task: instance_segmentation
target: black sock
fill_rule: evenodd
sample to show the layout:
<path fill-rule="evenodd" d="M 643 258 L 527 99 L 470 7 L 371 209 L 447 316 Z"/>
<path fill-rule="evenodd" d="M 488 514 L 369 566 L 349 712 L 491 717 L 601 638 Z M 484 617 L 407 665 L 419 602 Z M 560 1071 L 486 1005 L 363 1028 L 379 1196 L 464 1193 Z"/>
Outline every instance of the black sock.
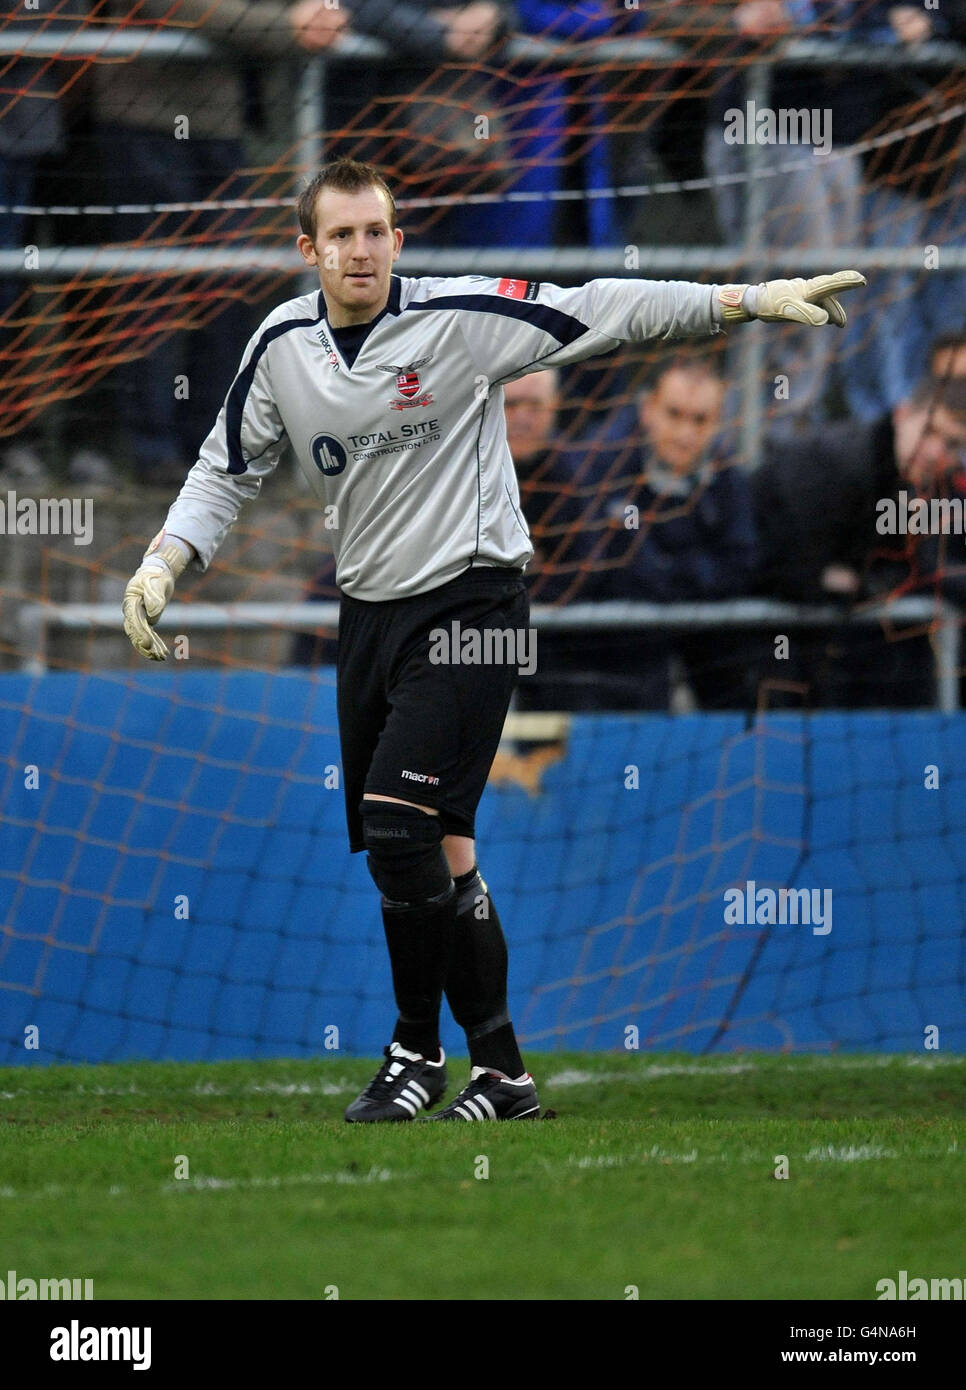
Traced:
<path fill-rule="evenodd" d="M 382 915 L 392 971 L 394 992 L 399 1014 L 392 1039 L 406 1049 L 434 1061 L 439 1057 L 439 1015 L 453 932 L 456 908 L 456 891 L 454 886 L 446 894 L 425 904 L 415 905 L 393 903 L 382 898 Z"/>
<path fill-rule="evenodd" d="M 456 920 L 445 987 L 446 995 L 455 1020 L 466 1032 L 471 1064 L 500 1071 L 512 1078 L 522 1075 L 525 1070 L 507 1010 L 507 950 L 500 921 L 485 884 L 475 868 L 455 878 L 456 900 Z"/>

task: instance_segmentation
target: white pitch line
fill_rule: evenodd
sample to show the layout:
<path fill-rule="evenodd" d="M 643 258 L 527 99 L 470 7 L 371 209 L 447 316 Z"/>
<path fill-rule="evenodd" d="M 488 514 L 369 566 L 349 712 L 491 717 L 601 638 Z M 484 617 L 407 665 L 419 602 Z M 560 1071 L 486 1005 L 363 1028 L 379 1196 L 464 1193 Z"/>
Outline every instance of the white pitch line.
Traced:
<path fill-rule="evenodd" d="M 121 1087 L 91 1086 L 81 1083 L 49 1093 L 51 1100 L 64 1094 L 103 1097 L 142 1096 L 153 1100 L 189 1095 L 225 1098 L 249 1094 L 337 1096 L 357 1092 L 360 1084 L 341 1078 L 337 1080 L 252 1082 L 241 1086 L 220 1085 L 213 1081 L 197 1082 L 190 1086 L 154 1089 L 133 1084 Z M 723 1062 L 647 1063 L 636 1070 L 599 1072 L 569 1068 L 546 1077 L 543 1084 L 561 1088 L 599 1083 L 647 1081 L 676 1075 L 710 1077 L 747 1074 L 764 1070 L 760 1062 Z M 966 1055 L 924 1056 L 893 1054 L 869 1057 L 819 1057 L 806 1054 L 775 1054 L 788 1064 L 793 1074 L 820 1071 L 843 1072 L 905 1068 L 932 1070 L 947 1068 L 966 1069 Z M 49 1094 L 34 1088 L 0 1091 L 0 1100 L 12 1100 Z"/>
<path fill-rule="evenodd" d="M 202 1177 L 168 1182 L 162 1185 L 162 1192 L 245 1190 L 264 1188 L 274 1189 L 293 1186 L 310 1186 L 326 1184 L 349 1185 L 364 1185 L 392 1180 L 394 1175 L 389 1169 L 372 1167 L 363 1175 L 347 1171 L 339 1171 L 327 1173 L 285 1175 L 270 1175 L 266 1177 L 234 1178 Z"/>
<path fill-rule="evenodd" d="M 286 1095 L 317 1094 L 329 1096 L 340 1095 L 358 1091 L 361 1083 L 352 1083 L 344 1080 L 339 1082 L 297 1083 L 269 1082 L 258 1084 L 252 1084 L 246 1088 L 246 1092 Z"/>
<path fill-rule="evenodd" d="M 898 1157 L 898 1152 L 879 1145 L 866 1145 L 854 1146 L 837 1146 L 833 1145 L 814 1147 L 807 1152 L 804 1157 L 807 1162 L 819 1161 L 824 1162 L 828 1161 L 845 1163 Z"/>
<path fill-rule="evenodd" d="M 385 1168 L 372 1167 L 363 1173 L 343 1171 L 257 1177 L 224 1178 L 209 1176 L 164 1182 L 159 1189 L 162 1194 L 189 1192 L 263 1189 L 275 1189 L 298 1186 L 335 1185 L 368 1185 L 379 1182 L 387 1182 L 404 1175 L 396 1174 Z M 68 1196 L 73 1199 L 99 1193 L 114 1197 L 131 1193 L 135 1196 L 143 1196 L 145 1192 L 154 1190 L 113 1185 L 106 1189 L 70 1188 L 60 1184 L 48 1184 L 34 1191 L 6 1186 L 0 1187 L 0 1199 L 14 1200 Z"/>
<path fill-rule="evenodd" d="M 614 1072 L 599 1072 L 570 1069 L 555 1074 L 547 1078 L 545 1084 L 549 1086 L 563 1087 L 603 1082 L 645 1080 L 674 1075 L 696 1075 L 700 1076 L 733 1075 L 755 1071 L 756 1067 L 751 1062 L 720 1066 L 708 1066 L 685 1064 L 651 1065 L 636 1071 Z"/>
<path fill-rule="evenodd" d="M 545 1085 L 564 1087 L 602 1082 L 643 1081 L 678 1075 L 711 1077 L 744 1074 L 761 1071 L 761 1063 L 750 1062 L 719 1064 L 647 1064 L 638 1069 L 618 1072 L 597 1072 L 589 1070 L 567 1069 L 546 1078 Z M 966 1056 L 920 1057 L 899 1054 L 880 1057 L 865 1057 L 851 1058 L 785 1057 L 790 1071 L 797 1073 L 815 1071 L 847 1072 L 855 1070 L 882 1070 L 899 1066 L 928 1070 L 945 1067 L 966 1068 Z"/>
<path fill-rule="evenodd" d="M 166 1195 L 171 1193 L 236 1191 L 329 1185 L 366 1185 L 406 1179 L 410 1174 L 373 1166 L 363 1173 L 347 1171 L 231 1178 L 207 1176 L 165 1182 L 158 1188 L 130 1188 L 114 1185 L 105 1190 L 49 1184 L 37 1190 L 17 1189 L 8 1185 L 0 1186 L 0 1200 L 68 1197 L 73 1201 L 104 1192 L 111 1197 L 131 1194 L 137 1197 L 154 1190 Z M 697 1148 L 678 1153 L 654 1144 L 648 1149 L 636 1154 L 570 1154 L 563 1163 L 537 1157 L 533 1164 L 545 1174 L 576 1168 L 583 1170 L 605 1170 L 649 1165 L 702 1165 L 719 1164 L 739 1166 L 756 1165 L 767 1171 L 773 1169 L 774 1159 L 771 1149 L 758 1154 L 746 1150 L 739 1154 L 717 1153 L 701 1154 Z M 912 1157 L 919 1162 L 929 1162 L 949 1156 L 963 1157 L 955 1140 L 944 1149 L 918 1152 L 912 1156 L 874 1144 L 847 1146 L 815 1146 L 803 1154 L 789 1153 L 790 1161 L 831 1163 L 878 1162 Z"/>
<path fill-rule="evenodd" d="M 155 1100 L 171 1097 L 193 1096 L 227 1098 L 249 1094 L 310 1095 L 334 1096 L 358 1092 L 362 1083 L 353 1083 L 343 1079 L 335 1082 L 325 1081 L 316 1083 L 302 1082 L 276 1082 L 252 1083 L 242 1086 L 220 1086 L 212 1082 L 200 1082 L 188 1087 L 165 1087 L 159 1090 L 134 1086 L 114 1088 L 106 1087 L 89 1087 L 82 1084 L 67 1089 L 66 1093 L 72 1096 L 89 1095 L 99 1097 L 139 1096 Z M 15 1091 L 0 1091 L 0 1099 L 16 1099 L 29 1096 L 34 1098 L 43 1093 L 30 1087 Z M 49 1093 L 54 1100 L 65 1093 L 59 1090 Z"/>
<path fill-rule="evenodd" d="M 757 1154 L 745 1152 L 737 1155 L 721 1154 L 702 1154 L 696 1149 L 678 1153 L 653 1146 L 639 1155 L 569 1155 L 566 1166 L 587 1170 L 621 1168 L 655 1163 L 664 1164 L 693 1164 L 760 1165 L 770 1171 L 774 1165 L 772 1152 Z M 830 1146 L 812 1147 L 804 1155 L 789 1153 L 790 1161 L 837 1163 L 869 1162 L 911 1157 L 878 1145 Z M 929 1161 L 959 1153 L 955 1141 L 943 1151 L 920 1152 L 913 1156 L 919 1161 Z M 549 1173 L 560 1166 L 547 1159 L 541 1166 Z"/>

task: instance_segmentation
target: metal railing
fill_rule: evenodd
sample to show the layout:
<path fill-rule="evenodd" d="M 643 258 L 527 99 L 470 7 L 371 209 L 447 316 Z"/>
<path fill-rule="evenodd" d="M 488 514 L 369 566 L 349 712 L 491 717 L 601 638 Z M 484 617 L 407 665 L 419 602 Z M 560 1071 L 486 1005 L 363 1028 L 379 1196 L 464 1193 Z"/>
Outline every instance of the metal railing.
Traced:
<path fill-rule="evenodd" d="M 959 709 L 960 613 L 952 604 L 923 597 L 906 597 L 890 603 L 869 604 L 846 614 L 834 605 L 799 605 L 765 599 L 738 599 L 720 602 L 666 603 L 623 601 L 572 604 L 561 607 L 532 604 L 531 623 L 539 631 L 594 631 L 750 627 L 780 631 L 784 628 L 931 625 L 935 625 L 936 699 L 938 709 L 948 713 Z M 165 634 L 202 630 L 229 630 L 338 631 L 339 601 L 297 603 L 169 604 L 157 625 Z M 44 604 L 27 602 L 18 611 L 19 645 L 23 654 L 22 671 L 39 676 L 48 670 L 48 632 L 53 628 L 80 631 L 114 629 L 124 643 L 119 603 L 80 603 Z"/>
<path fill-rule="evenodd" d="M 780 177 L 783 168 L 757 170 L 755 142 L 745 144 L 747 192 L 744 243 L 730 246 L 637 247 L 637 266 L 628 270 L 624 248 L 563 248 L 513 247 L 466 249 L 415 245 L 406 249 L 407 274 L 505 274 L 510 256 L 514 273 L 534 278 L 562 277 L 584 279 L 602 275 L 630 278 L 644 272 L 730 273 L 746 267 L 763 273 L 794 269 L 808 274 L 859 261 L 868 270 L 922 270 L 922 249 L 853 247 L 785 248 L 761 244 L 758 233 L 767 208 L 769 179 Z M 253 246 L 241 248 L 180 248 L 44 247 L 38 268 L 28 270 L 19 251 L 0 251 L 0 275 L 43 279 L 87 270 L 186 273 L 219 270 L 257 275 L 267 272 L 304 274 L 290 249 Z M 966 70 L 966 46 L 936 40 L 916 46 L 914 61 L 901 47 L 792 39 L 744 63 L 745 99 L 766 107 L 775 67 L 836 68 L 871 72 L 905 67 Z M 158 32 L 84 28 L 74 33 L 0 31 L 0 53 L 28 57 L 130 57 L 139 61 L 204 61 L 220 52 L 217 46 L 192 30 Z M 654 67 L 676 66 L 689 57 L 686 47 L 669 41 L 633 38 L 610 41 L 564 43 L 518 35 L 507 42 L 507 59 L 513 62 L 641 62 Z M 297 166 L 307 171 L 318 166 L 324 154 L 326 57 L 300 58 L 301 77 L 294 87 L 292 127 L 298 142 Z M 391 49 L 377 40 L 354 34 L 335 43 L 328 56 L 339 61 L 370 61 L 393 57 Z M 942 270 L 966 270 L 965 245 L 943 247 Z M 712 186 L 714 177 L 660 185 L 660 191 Z M 473 203 L 473 196 L 460 195 L 459 203 Z M 512 191 L 503 196 L 510 206 L 516 198 Z M 160 212 L 166 204 L 151 204 L 145 207 Z M 516 194 L 517 200 L 544 195 Z M 575 190 L 566 197 L 585 196 Z"/>
<path fill-rule="evenodd" d="M 922 247 L 865 248 L 861 246 L 775 247 L 763 243 L 760 234 L 768 204 L 769 179 L 780 176 L 781 169 L 760 169 L 759 149 L 752 141 L 744 146 L 747 189 L 743 243 L 730 246 L 638 247 L 635 270 L 627 269 L 625 248 L 553 248 L 511 247 L 467 249 L 413 245 L 406 249 L 404 267 L 407 274 L 484 274 L 584 281 L 597 276 L 681 275 L 730 277 L 743 270 L 761 277 L 778 273 L 811 274 L 853 265 L 868 271 L 922 271 Z M 26 270 L 20 251 L 0 251 L 0 275 L 46 277 L 116 271 L 156 275 L 219 272 L 300 276 L 307 289 L 315 286 L 290 248 L 253 246 L 212 247 L 44 247 L 37 270 Z M 767 107 L 773 74 L 777 66 L 856 71 L 865 74 L 905 67 L 966 70 L 966 47 L 938 40 L 916 46 L 913 56 L 902 46 L 855 44 L 819 39 L 789 39 L 744 63 L 745 99 Z M 83 26 L 74 33 L 0 31 L 0 53 L 40 57 L 62 55 L 114 59 L 128 55 L 140 61 L 205 61 L 220 50 L 195 31 L 173 29 L 161 32 L 101 29 Z M 325 57 L 300 58 L 300 78 L 294 86 L 292 125 L 298 144 L 297 166 L 308 172 L 323 158 L 327 58 L 365 62 L 391 57 L 391 49 L 377 40 L 353 34 L 340 40 Z M 690 57 L 687 48 L 671 41 L 628 37 L 613 41 L 563 42 L 518 35 L 508 42 L 506 54 L 513 63 L 641 63 L 656 67 L 673 66 Z M 764 370 L 764 335 L 754 330 L 740 334 L 738 372 L 741 400 L 741 453 L 750 468 L 760 461 L 764 429 L 764 408 L 760 385 Z M 966 270 L 966 244 L 943 247 L 941 273 Z M 676 185 L 686 190 L 715 183 L 709 177 Z"/>

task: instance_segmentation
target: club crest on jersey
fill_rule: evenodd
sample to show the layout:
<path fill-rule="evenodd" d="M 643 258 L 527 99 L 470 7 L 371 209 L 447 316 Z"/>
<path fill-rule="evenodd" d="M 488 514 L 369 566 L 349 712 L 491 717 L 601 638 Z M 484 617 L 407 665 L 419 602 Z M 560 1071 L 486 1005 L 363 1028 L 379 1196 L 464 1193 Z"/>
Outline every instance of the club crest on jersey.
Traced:
<path fill-rule="evenodd" d="M 428 405 L 434 401 L 431 393 L 423 394 L 418 369 L 433 359 L 431 354 L 407 365 L 387 364 L 378 364 L 378 369 L 393 374 L 397 391 L 404 399 L 394 399 L 389 402 L 390 407 L 397 410 Z"/>

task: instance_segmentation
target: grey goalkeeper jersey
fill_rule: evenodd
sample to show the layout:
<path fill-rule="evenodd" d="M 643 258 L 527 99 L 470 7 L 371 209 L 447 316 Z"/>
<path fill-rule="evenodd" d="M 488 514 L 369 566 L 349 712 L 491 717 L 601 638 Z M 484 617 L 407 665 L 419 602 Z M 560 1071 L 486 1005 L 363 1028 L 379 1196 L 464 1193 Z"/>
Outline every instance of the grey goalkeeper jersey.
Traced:
<path fill-rule="evenodd" d="M 191 543 L 205 569 L 247 500 L 256 497 L 263 479 L 273 471 L 287 440 L 322 507 L 334 542 L 337 585 L 353 598 L 381 602 L 433 590 L 472 566 L 525 566 L 533 554 L 505 432 L 502 384 L 524 374 L 589 358 L 626 341 L 702 336 L 718 332 L 712 308 L 714 285 L 600 278 L 572 290 L 523 280 L 475 276 L 412 278 L 392 276 L 388 304 L 371 327 L 350 368 L 338 350 L 320 291 L 283 303 L 266 318 L 248 345 L 224 406 L 165 521 L 165 530 Z"/>

